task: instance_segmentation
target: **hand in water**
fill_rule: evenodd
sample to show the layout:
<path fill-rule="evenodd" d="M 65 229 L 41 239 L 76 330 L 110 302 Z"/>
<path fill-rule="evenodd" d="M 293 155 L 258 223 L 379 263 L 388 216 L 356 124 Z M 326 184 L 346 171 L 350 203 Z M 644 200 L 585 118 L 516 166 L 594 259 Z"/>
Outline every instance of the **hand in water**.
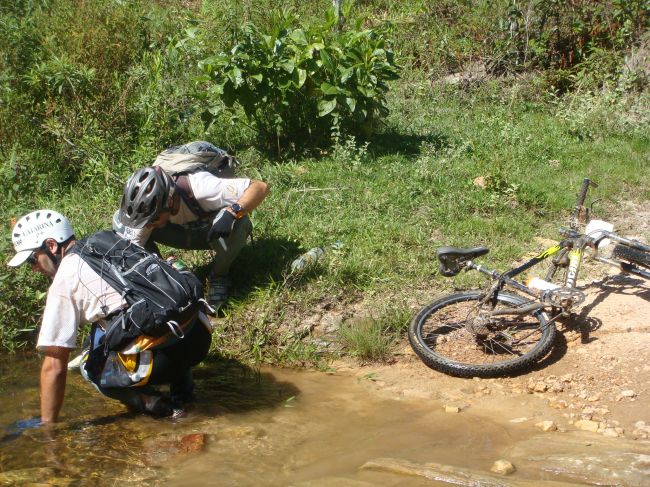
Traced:
<path fill-rule="evenodd" d="M 39 427 L 43 425 L 40 417 L 34 417 L 29 419 L 19 420 L 9 426 L 11 429 L 21 431 Z"/>
<path fill-rule="evenodd" d="M 18 437 L 27 430 L 39 427 L 42 425 L 41 418 L 39 417 L 35 417 L 27 419 L 23 420 L 19 420 L 6 426 L 5 428 L 6 434 L 0 436 L 0 444 L 14 439 Z"/>

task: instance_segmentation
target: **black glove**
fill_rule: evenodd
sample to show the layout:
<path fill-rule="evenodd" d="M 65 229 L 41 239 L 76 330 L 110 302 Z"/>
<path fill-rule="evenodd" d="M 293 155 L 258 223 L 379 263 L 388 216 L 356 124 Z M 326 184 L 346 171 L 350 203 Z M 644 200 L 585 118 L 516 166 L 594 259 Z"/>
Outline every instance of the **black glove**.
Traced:
<path fill-rule="evenodd" d="M 212 221 L 212 225 L 207 235 L 209 241 L 218 238 L 225 238 L 229 237 L 233 230 L 236 219 L 236 217 L 225 208 L 220 210 Z"/>

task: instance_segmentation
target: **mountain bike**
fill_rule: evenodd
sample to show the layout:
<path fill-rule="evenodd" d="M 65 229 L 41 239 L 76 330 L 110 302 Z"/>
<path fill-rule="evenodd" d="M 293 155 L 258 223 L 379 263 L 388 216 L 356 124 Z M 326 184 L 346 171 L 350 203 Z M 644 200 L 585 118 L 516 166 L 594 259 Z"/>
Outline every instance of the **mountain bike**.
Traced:
<path fill-rule="evenodd" d="M 560 228 L 561 241 L 521 264 L 502 272 L 485 267 L 474 260 L 488 253 L 487 247 L 460 248 L 447 246 L 437 250 L 441 273 L 449 278 L 463 271 L 477 271 L 490 277 L 484 289 L 451 294 L 435 300 L 420 310 L 410 323 L 408 335 L 411 346 L 420 359 L 428 366 L 446 374 L 463 377 L 491 377 L 511 375 L 531 368 L 551 351 L 556 337 L 556 320 L 567 316 L 585 300 L 585 294 L 576 285 L 581 264 L 586 254 L 595 261 L 618 267 L 621 271 L 650 279 L 650 245 L 616 234 L 609 223 L 590 219 L 590 210 L 584 203 L 590 186 L 598 187 L 592 180 L 584 178 L 568 228 Z M 514 278 L 548 259 L 550 263 L 544 279 L 534 278 L 525 283 Z M 599 251 L 612 246 L 610 256 L 599 255 Z"/>

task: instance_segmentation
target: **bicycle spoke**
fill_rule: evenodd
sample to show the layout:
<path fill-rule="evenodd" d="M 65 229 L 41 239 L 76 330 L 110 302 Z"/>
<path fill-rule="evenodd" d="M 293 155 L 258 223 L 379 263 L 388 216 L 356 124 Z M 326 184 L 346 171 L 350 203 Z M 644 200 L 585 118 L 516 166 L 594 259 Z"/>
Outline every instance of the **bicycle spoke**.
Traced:
<path fill-rule="evenodd" d="M 524 317 L 517 315 L 510 316 L 504 315 L 491 319 L 480 318 L 480 309 L 475 302 L 459 302 L 445 307 L 444 311 L 427 320 L 422 327 L 422 338 L 427 347 L 450 360 L 473 364 L 496 363 L 510 360 L 514 357 L 520 357 L 525 354 L 537 344 L 542 332 L 537 321 L 532 316 Z"/>
<path fill-rule="evenodd" d="M 510 347 L 506 347 L 502 344 L 497 341 L 493 340 L 489 340 L 490 345 L 494 344 L 501 348 L 502 349 L 506 352 L 510 353 L 511 355 L 515 355 Z M 496 352 L 493 347 L 490 347 L 491 352 L 496 355 Z"/>

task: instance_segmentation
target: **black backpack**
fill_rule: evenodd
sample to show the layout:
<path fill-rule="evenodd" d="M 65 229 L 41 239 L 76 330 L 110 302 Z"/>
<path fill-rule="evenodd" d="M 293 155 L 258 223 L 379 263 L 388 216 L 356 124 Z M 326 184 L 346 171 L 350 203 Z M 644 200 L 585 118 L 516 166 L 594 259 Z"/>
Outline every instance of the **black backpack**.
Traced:
<path fill-rule="evenodd" d="M 111 351 L 119 351 L 140 335 L 159 337 L 170 334 L 179 339 L 183 339 L 184 331 L 181 325 L 193 321 L 200 309 L 210 310 L 203 299 L 203 286 L 197 277 L 189 271 L 180 271 L 164 260 L 127 239 L 122 238 L 112 231 L 101 231 L 77 242 L 70 252 L 77 254 L 112 287 L 121 294 L 127 303 L 127 307 L 105 318 L 108 324 L 103 340 L 104 355 Z"/>

